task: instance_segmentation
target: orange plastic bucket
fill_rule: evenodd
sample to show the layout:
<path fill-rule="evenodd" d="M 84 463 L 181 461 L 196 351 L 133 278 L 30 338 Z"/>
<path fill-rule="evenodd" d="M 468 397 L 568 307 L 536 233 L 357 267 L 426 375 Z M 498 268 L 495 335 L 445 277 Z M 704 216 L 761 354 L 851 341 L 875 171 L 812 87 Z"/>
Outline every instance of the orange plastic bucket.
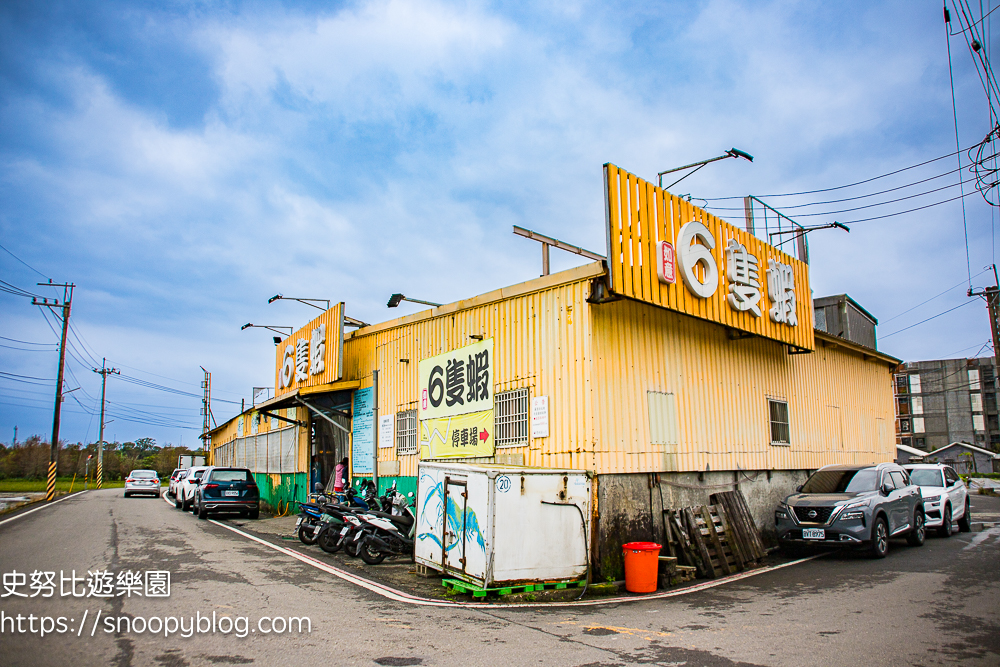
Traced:
<path fill-rule="evenodd" d="M 623 544 L 626 591 L 634 593 L 648 593 L 657 591 L 658 558 L 661 548 L 660 544 L 648 542 L 634 542 Z"/>

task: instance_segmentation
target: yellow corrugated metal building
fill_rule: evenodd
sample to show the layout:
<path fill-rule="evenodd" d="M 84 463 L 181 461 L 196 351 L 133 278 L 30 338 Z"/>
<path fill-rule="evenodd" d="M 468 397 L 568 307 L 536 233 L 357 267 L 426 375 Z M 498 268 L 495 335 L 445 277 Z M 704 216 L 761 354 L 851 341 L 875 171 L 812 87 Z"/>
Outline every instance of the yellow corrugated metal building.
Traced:
<path fill-rule="evenodd" d="M 803 480 L 808 471 L 830 463 L 875 463 L 894 459 L 892 373 L 898 359 L 814 329 L 807 266 L 747 233 L 607 164 L 608 259 L 343 334 L 343 304 L 335 305 L 337 322 L 326 313 L 292 337 L 311 342 L 281 343 L 276 354 L 277 397 L 255 409 L 267 419 L 277 410 L 297 406 L 300 475 L 315 467 L 323 484 L 342 455 L 350 459 L 354 479 L 370 474 L 374 450 L 382 487 L 393 480 L 405 490 L 414 488 L 419 460 L 444 458 L 531 466 L 588 469 L 596 473 L 593 526 L 596 566 L 611 573 L 619 566 L 621 542 L 656 537 L 660 507 L 705 503 L 711 491 L 743 489 L 760 524 L 765 522 L 778 498 Z M 212 453 L 218 458 L 233 435 L 221 428 L 212 434 Z"/>

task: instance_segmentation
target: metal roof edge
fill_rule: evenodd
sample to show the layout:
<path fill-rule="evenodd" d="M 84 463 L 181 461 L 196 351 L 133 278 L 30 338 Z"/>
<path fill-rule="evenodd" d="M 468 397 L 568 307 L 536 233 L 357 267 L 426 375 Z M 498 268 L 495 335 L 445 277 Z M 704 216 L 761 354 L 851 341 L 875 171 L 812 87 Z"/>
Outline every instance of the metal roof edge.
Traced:
<path fill-rule="evenodd" d="M 965 447 L 987 455 L 995 459 L 1000 459 L 1000 454 L 990 451 L 969 443 L 959 441 L 955 441 L 928 453 L 927 456 L 930 456 L 956 445 Z"/>
<path fill-rule="evenodd" d="M 835 336 L 821 330 L 815 329 L 815 335 L 816 339 L 831 343 L 877 359 L 894 367 L 902 363 L 902 360 L 874 349 L 858 344 L 841 337 Z"/>
<path fill-rule="evenodd" d="M 345 341 L 406 325 L 458 312 L 480 306 L 501 301 L 565 284 L 587 280 L 608 273 L 602 261 L 595 261 L 583 265 L 545 276 L 541 276 L 518 284 L 501 288 L 479 295 L 415 313 L 381 323 L 368 326 L 349 333 L 345 336 Z"/>

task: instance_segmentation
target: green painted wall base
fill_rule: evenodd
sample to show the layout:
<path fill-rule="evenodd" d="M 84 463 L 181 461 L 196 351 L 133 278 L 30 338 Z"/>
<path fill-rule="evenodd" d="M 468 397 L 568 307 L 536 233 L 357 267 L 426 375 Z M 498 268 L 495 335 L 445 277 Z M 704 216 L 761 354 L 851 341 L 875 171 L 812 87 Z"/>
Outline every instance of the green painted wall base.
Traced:
<path fill-rule="evenodd" d="M 282 473 L 278 474 L 258 473 L 253 473 L 259 489 L 261 500 L 269 505 L 272 511 L 276 511 L 280 500 L 283 511 L 285 505 L 291 502 L 294 506 L 289 510 L 294 513 L 298 509 L 294 502 L 307 502 L 307 473 Z"/>
<path fill-rule="evenodd" d="M 396 489 L 406 496 L 409 492 L 413 492 L 415 497 L 417 489 L 417 476 L 398 476 L 396 477 L 380 477 L 378 482 L 379 492 L 380 495 L 384 494 L 391 486 L 393 482 L 396 482 Z M 353 485 L 356 489 L 360 486 L 362 482 L 368 479 L 364 477 L 356 477 L 353 481 Z"/>

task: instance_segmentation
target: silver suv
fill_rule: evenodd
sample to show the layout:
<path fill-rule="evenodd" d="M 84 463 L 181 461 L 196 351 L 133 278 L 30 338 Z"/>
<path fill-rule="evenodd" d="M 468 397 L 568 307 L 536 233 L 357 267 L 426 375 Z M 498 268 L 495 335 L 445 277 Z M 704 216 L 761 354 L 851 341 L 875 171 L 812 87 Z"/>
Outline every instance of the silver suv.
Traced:
<path fill-rule="evenodd" d="M 887 555 L 889 538 L 905 536 L 911 546 L 922 546 L 926 534 L 923 501 L 919 487 L 911 483 L 906 470 L 892 462 L 869 466 L 832 465 L 821 468 L 781 504 L 775 512 L 775 520 L 779 543 L 786 547 L 809 545 L 836 546 L 866 546 L 873 557 L 881 558 Z"/>

